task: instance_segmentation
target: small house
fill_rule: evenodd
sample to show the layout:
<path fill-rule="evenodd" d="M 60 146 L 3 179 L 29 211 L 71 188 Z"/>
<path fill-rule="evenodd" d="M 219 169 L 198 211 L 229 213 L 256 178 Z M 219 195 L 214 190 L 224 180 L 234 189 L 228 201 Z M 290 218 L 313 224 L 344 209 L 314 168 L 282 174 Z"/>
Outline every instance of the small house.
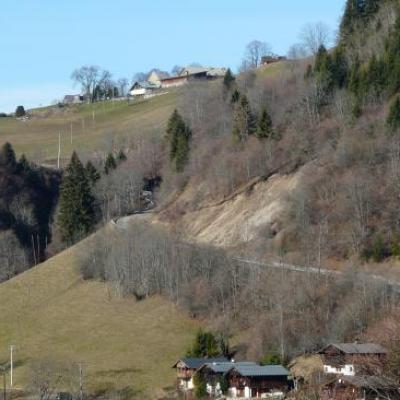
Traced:
<path fill-rule="evenodd" d="M 156 69 L 151 71 L 147 79 L 147 81 L 156 86 L 161 87 L 161 81 L 169 77 L 168 73 L 160 71 Z"/>
<path fill-rule="evenodd" d="M 337 377 L 323 384 L 320 396 L 321 400 L 365 400 L 388 399 L 400 399 L 400 390 L 399 383 L 393 382 L 384 377 L 376 376 L 343 376 L 341 377 Z"/>
<path fill-rule="evenodd" d="M 226 377 L 229 389 L 228 388 L 229 397 L 236 398 L 257 398 L 269 396 L 283 397 L 285 393 L 292 389 L 292 382 L 289 378 L 289 371 L 281 365 L 270 365 L 266 366 L 252 365 L 246 365 L 242 366 L 235 366 L 226 373 Z"/>
<path fill-rule="evenodd" d="M 282 56 L 264 56 L 261 58 L 261 62 L 260 65 L 263 66 L 268 66 L 275 63 L 286 60 L 286 57 Z"/>
<path fill-rule="evenodd" d="M 233 367 L 248 366 L 256 366 L 259 364 L 252 362 L 245 361 L 243 362 L 236 362 L 232 360 L 227 362 L 208 362 L 204 364 L 198 369 L 196 373 L 201 375 L 203 379 L 206 384 L 206 388 L 207 392 L 210 396 L 217 397 L 223 394 L 223 386 L 228 384 L 225 376 Z"/>
<path fill-rule="evenodd" d="M 132 86 L 129 92 L 130 95 L 134 97 L 143 96 L 147 94 L 149 94 L 153 92 L 159 88 L 158 86 L 152 83 L 147 81 L 142 81 L 144 82 L 135 82 Z"/>
<path fill-rule="evenodd" d="M 348 376 L 354 376 L 358 374 L 365 374 L 368 370 L 375 371 L 381 367 L 386 360 L 387 356 L 387 352 L 383 347 L 378 344 L 372 343 L 365 343 L 361 344 L 357 343 L 335 343 L 327 346 L 318 353 L 322 356 L 324 372 L 326 374 L 332 374 Z"/>
<path fill-rule="evenodd" d="M 79 94 L 74 94 L 76 95 L 65 95 L 63 100 L 63 104 L 67 104 L 65 105 L 72 104 L 79 104 L 85 101 L 85 97 L 84 96 Z"/>
<path fill-rule="evenodd" d="M 186 357 L 178 360 L 172 367 L 177 370 L 177 374 L 178 388 L 185 390 L 190 390 L 194 389 L 193 377 L 197 370 L 203 365 L 207 363 L 214 363 L 227 362 L 229 361 L 226 357 L 210 358 L 200 358 Z"/>
<path fill-rule="evenodd" d="M 166 88 L 177 87 L 182 86 L 188 83 L 189 79 L 187 76 L 173 76 L 175 77 L 170 77 L 162 79 L 161 82 L 161 86 L 162 88 Z"/>

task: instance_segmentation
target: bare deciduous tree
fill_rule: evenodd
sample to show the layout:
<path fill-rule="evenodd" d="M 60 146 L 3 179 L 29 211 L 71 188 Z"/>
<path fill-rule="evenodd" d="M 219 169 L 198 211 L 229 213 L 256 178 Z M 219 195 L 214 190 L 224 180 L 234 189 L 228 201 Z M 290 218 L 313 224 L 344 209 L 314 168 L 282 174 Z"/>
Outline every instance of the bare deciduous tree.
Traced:
<path fill-rule="evenodd" d="M 305 48 L 310 55 L 315 55 L 318 51 L 321 45 L 328 47 L 331 41 L 331 32 L 329 27 L 325 23 L 321 22 L 315 23 L 308 23 L 303 27 L 300 35 L 302 42 L 303 47 Z"/>
<path fill-rule="evenodd" d="M 246 46 L 244 59 L 244 63 L 247 67 L 247 69 L 252 68 L 256 68 L 260 66 L 262 57 L 267 56 L 272 54 L 272 50 L 270 45 L 268 43 L 257 40 L 253 40 Z"/>
<path fill-rule="evenodd" d="M 117 82 L 119 91 L 119 95 L 123 97 L 124 96 L 127 94 L 127 88 L 129 84 L 128 79 L 126 78 L 120 78 Z"/>
<path fill-rule="evenodd" d="M 100 67 L 91 65 L 93 66 L 83 66 L 77 69 L 72 73 L 71 78 L 74 82 L 80 84 L 82 89 L 82 92 L 89 97 L 91 102 L 95 101 L 94 100 L 94 96 L 95 88 L 110 80 L 111 76 L 110 72 L 106 70 L 102 70 Z"/>

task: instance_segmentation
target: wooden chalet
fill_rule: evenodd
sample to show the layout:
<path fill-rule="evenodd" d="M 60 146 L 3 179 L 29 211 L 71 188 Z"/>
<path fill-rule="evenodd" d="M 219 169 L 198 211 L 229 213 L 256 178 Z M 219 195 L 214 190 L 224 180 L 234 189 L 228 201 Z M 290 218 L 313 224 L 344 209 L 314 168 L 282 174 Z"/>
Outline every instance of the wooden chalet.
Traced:
<path fill-rule="evenodd" d="M 275 63 L 278 62 L 286 60 L 286 57 L 282 56 L 264 56 L 261 58 L 261 62 L 260 65 L 263 66 L 267 66 Z"/>
<path fill-rule="evenodd" d="M 321 400 L 366 400 L 387 399 L 396 400 L 400 399 L 400 383 L 391 381 L 386 378 L 378 376 L 342 376 L 331 380 L 322 385 L 320 396 Z"/>
<path fill-rule="evenodd" d="M 179 76 L 167 77 L 161 80 L 161 87 L 164 88 L 176 87 L 184 85 L 192 81 L 211 80 L 220 78 L 224 77 L 226 72 L 226 68 L 202 67 L 191 66 L 183 68 L 178 75 Z"/>
<path fill-rule="evenodd" d="M 254 398 L 265 397 L 269 395 L 283 396 L 287 392 L 292 389 L 292 382 L 289 378 L 289 371 L 281 365 L 271 365 L 267 366 L 251 365 L 245 366 L 236 366 L 227 372 L 225 376 L 228 382 L 229 390 L 229 397 L 236 398 Z"/>
<path fill-rule="evenodd" d="M 209 395 L 214 397 L 218 397 L 223 394 L 222 389 L 223 389 L 221 384 L 224 380 L 226 384 L 227 382 L 225 376 L 232 368 L 236 367 L 257 366 L 258 364 L 254 362 L 245 361 L 243 362 L 236 362 L 232 360 L 228 362 L 208 362 L 199 368 L 196 373 L 201 375 L 203 379 L 206 383 L 206 388 Z"/>
<path fill-rule="evenodd" d="M 130 96 L 137 97 L 144 96 L 151 93 L 155 91 L 160 87 L 148 81 L 144 81 L 142 82 L 135 82 L 132 86 L 129 92 Z"/>
<path fill-rule="evenodd" d="M 372 343 L 365 343 L 361 344 L 357 343 L 335 343 L 327 346 L 319 352 L 322 357 L 324 372 L 326 374 L 331 374 L 348 376 L 363 375 L 370 375 L 375 373 L 381 369 L 387 358 L 387 352 L 383 347 L 378 344 Z"/>
<path fill-rule="evenodd" d="M 175 76 L 173 77 L 169 77 L 161 80 L 161 86 L 162 88 L 166 88 L 177 87 L 182 86 L 188 83 L 189 79 L 187 76 Z"/>
<path fill-rule="evenodd" d="M 178 388 L 185 390 L 190 390 L 194 389 L 193 377 L 197 370 L 202 366 L 207 363 L 217 363 L 226 362 L 230 361 L 225 357 L 211 358 L 198 358 L 187 357 L 179 359 L 172 367 L 177 370 L 177 380 Z"/>

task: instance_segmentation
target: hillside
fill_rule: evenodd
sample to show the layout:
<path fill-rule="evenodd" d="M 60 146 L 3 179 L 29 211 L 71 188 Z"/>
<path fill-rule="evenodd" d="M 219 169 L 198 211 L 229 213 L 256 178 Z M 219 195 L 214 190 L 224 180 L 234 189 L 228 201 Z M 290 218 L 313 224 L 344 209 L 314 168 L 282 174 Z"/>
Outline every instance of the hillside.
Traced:
<path fill-rule="evenodd" d="M 175 106 L 177 96 L 175 91 L 167 94 L 144 100 L 118 101 L 110 101 L 91 104 L 77 105 L 60 108 L 56 106 L 30 111 L 31 118 L 27 120 L 19 120 L 12 118 L 0 118 L 0 145 L 6 142 L 11 142 L 18 155 L 25 153 L 32 161 L 56 160 L 58 151 L 58 135 L 61 131 L 62 140 L 61 157 L 67 160 L 74 149 L 79 149 L 80 152 L 109 151 L 113 143 L 121 147 L 128 144 L 130 139 L 137 134 L 142 134 L 162 131 L 168 118 Z M 71 141 L 71 125 L 72 127 L 72 144 Z"/>
<path fill-rule="evenodd" d="M 84 385 L 86 391 L 99 391 L 107 389 L 119 389 L 127 387 L 147 393 L 152 393 L 163 388 L 173 386 L 174 374 L 171 365 L 179 355 L 185 352 L 193 337 L 197 325 L 180 314 L 172 304 L 159 297 L 154 297 L 146 301 L 138 302 L 131 298 L 118 298 L 112 288 L 98 282 L 84 282 L 78 273 L 77 260 L 89 247 L 95 236 L 86 240 L 33 269 L 5 283 L 0 285 L 0 312 L 1 316 L 0 335 L 0 360 L 8 360 L 7 348 L 13 343 L 16 347 L 15 387 L 24 387 L 30 382 L 30 368 L 33 362 L 44 360 L 55 360 L 73 368 L 78 368 L 76 363 L 82 362 L 84 367 Z"/>

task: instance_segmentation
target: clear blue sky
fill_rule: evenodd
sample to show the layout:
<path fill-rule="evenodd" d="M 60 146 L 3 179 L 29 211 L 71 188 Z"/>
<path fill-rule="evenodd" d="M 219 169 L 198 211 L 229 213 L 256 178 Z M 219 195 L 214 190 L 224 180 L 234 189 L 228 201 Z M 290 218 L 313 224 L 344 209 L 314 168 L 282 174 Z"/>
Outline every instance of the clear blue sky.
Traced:
<path fill-rule="evenodd" d="M 50 103 L 53 99 L 62 98 L 65 93 L 79 92 L 79 88 L 72 86 L 70 75 L 75 68 L 87 64 L 98 65 L 111 71 L 115 78 L 126 77 L 130 80 L 135 72 L 148 70 L 154 67 L 169 70 L 174 66 L 195 62 L 205 65 L 238 67 L 247 43 L 254 39 L 270 42 L 275 53 L 286 54 L 288 47 L 297 41 L 300 29 L 307 22 L 323 21 L 335 31 L 346 0 L 139 0 L 0 0 L 0 111 L 12 111 L 18 103 L 29 107 Z"/>

